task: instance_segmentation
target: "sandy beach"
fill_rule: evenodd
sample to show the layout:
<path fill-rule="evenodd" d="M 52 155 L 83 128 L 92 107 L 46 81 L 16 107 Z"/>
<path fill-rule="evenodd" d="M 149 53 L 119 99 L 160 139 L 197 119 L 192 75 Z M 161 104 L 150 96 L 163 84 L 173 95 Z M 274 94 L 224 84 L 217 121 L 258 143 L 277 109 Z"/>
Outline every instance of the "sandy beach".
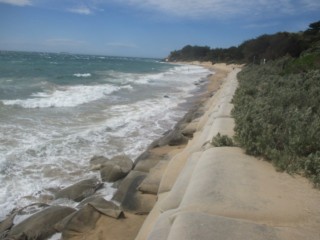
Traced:
<path fill-rule="evenodd" d="M 209 63 L 192 62 L 187 64 L 201 65 L 215 72 L 214 74 L 209 76 L 206 88 L 202 95 L 195 100 L 194 105 L 186 116 L 175 126 L 184 133 L 189 139 L 189 143 L 185 142 L 174 144 L 161 144 L 161 146 L 155 146 L 157 143 L 152 144 L 147 151 L 136 160 L 133 172 L 143 172 L 147 174 L 137 191 L 129 196 L 131 202 L 138 194 L 138 201 L 144 205 L 132 208 L 134 209 L 124 209 L 125 218 L 119 219 L 114 219 L 104 215 L 101 215 L 93 228 L 86 232 L 74 233 L 66 239 L 134 239 L 138 234 L 144 222 L 148 225 L 148 213 L 151 211 L 150 215 L 152 215 L 160 196 L 159 191 L 163 191 L 160 185 L 164 180 L 163 176 L 170 167 L 175 158 L 186 159 L 190 154 L 186 154 L 185 151 L 189 152 L 189 146 L 192 141 L 193 134 L 197 131 L 198 125 L 204 124 L 205 119 L 199 122 L 201 116 L 206 117 L 206 109 L 211 105 L 210 100 L 219 90 L 223 82 L 227 75 L 235 66 L 228 66 L 225 64 L 219 64 L 213 65 Z"/>

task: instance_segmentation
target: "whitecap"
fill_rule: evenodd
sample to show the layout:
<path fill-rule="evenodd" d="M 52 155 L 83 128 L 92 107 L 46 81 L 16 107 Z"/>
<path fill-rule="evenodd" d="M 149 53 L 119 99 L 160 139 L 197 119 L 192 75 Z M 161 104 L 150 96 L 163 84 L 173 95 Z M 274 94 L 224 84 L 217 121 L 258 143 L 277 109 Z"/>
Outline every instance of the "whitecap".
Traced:
<path fill-rule="evenodd" d="M 83 78 L 91 77 L 91 73 L 77 73 L 73 74 L 73 76 L 78 77 L 85 77 Z"/>
<path fill-rule="evenodd" d="M 127 86 L 120 87 L 107 84 L 103 85 L 87 86 L 83 85 L 61 88 L 51 92 L 40 92 L 32 94 L 30 98 L 26 99 L 6 100 L 2 100 L 4 105 L 18 105 L 24 108 L 37 108 L 60 107 L 74 107 L 79 105 L 97 100 L 105 97 L 113 92 L 118 91 L 122 88 L 131 88 Z"/>

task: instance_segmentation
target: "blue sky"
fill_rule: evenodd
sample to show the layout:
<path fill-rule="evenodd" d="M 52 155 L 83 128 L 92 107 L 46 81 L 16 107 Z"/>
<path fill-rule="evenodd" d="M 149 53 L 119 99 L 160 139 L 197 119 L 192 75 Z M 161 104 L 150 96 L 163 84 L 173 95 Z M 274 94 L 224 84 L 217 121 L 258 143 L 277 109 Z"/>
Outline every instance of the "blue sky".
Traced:
<path fill-rule="evenodd" d="M 196 45 L 204 45 L 214 48 L 236 46 L 248 39 L 253 38 L 265 33 L 270 34 L 280 31 L 294 32 L 306 29 L 310 23 L 320 20 L 320 0 L 314 0 L 0 0 L 0 50 L 12 50 L 56 52 L 64 52 L 121 56 L 156 57 L 166 57 L 172 50 L 180 49 L 187 44 Z"/>

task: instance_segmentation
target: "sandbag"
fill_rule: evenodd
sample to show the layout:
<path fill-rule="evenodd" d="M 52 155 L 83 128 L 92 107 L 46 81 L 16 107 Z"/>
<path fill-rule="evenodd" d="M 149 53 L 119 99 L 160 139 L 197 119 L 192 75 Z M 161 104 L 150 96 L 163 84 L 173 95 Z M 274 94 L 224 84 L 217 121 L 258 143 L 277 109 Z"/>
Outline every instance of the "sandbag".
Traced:
<path fill-rule="evenodd" d="M 275 229 L 266 225 L 252 223 L 241 220 L 216 216 L 207 215 L 203 213 L 185 212 L 176 215 L 174 218 L 170 233 L 167 239 L 170 240 L 178 240 L 176 239 L 191 240 L 199 239 L 204 240 L 233 240 L 237 239 L 264 240 L 276 240 L 280 239 Z M 148 240 L 162 240 L 166 238 L 153 238 L 153 236 L 149 236 Z"/>
<path fill-rule="evenodd" d="M 166 211 L 172 209 L 178 208 L 182 200 L 190 180 L 194 169 L 202 154 L 202 152 L 196 152 L 191 155 L 187 161 L 187 162 L 178 177 L 170 192 L 168 194 L 166 198 L 165 198 L 161 201 L 159 201 L 159 207 L 162 211 Z"/>
<path fill-rule="evenodd" d="M 157 194 L 160 183 L 163 173 L 166 168 L 168 164 L 168 161 L 159 161 L 159 162 L 156 166 L 152 168 L 147 176 L 138 187 L 138 190 L 144 193 Z"/>

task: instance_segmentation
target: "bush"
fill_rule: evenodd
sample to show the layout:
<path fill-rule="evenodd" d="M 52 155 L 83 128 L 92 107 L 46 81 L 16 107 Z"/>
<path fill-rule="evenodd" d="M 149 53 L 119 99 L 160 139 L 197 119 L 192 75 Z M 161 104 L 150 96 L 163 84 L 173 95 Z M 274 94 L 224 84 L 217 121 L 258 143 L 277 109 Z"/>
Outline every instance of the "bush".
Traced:
<path fill-rule="evenodd" d="M 288 72 L 284 73 L 284 69 L 288 70 L 287 66 L 291 63 L 292 59 L 288 58 L 284 58 L 264 65 L 246 67 L 238 76 L 239 82 L 239 86 L 233 99 L 234 107 L 232 113 L 235 119 L 236 124 L 235 131 L 235 138 L 239 143 L 249 154 L 262 156 L 274 163 L 278 169 L 285 170 L 291 172 L 299 172 L 304 171 L 305 175 L 309 177 L 318 185 L 320 181 L 320 146 L 319 142 L 320 136 L 320 71 L 315 69 L 307 71 L 303 73 Z"/>
<path fill-rule="evenodd" d="M 213 138 L 211 144 L 216 147 L 230 146 L 234 146 L 234 142 L 233 141 L 231 137 L 230 139 L 230 137 L 226 135 L 222 135 L 219 133 L 214 137 Z"/>
<path fill-rule="evenodd" d="M 316 186 L 319 187 L 320 187 L 320 153 L 318 150 L 316 153 L 310 154 L 306 160 L 304 162 L 304 168 L 306 175 L 307 176 L 312 179 Z"/>

